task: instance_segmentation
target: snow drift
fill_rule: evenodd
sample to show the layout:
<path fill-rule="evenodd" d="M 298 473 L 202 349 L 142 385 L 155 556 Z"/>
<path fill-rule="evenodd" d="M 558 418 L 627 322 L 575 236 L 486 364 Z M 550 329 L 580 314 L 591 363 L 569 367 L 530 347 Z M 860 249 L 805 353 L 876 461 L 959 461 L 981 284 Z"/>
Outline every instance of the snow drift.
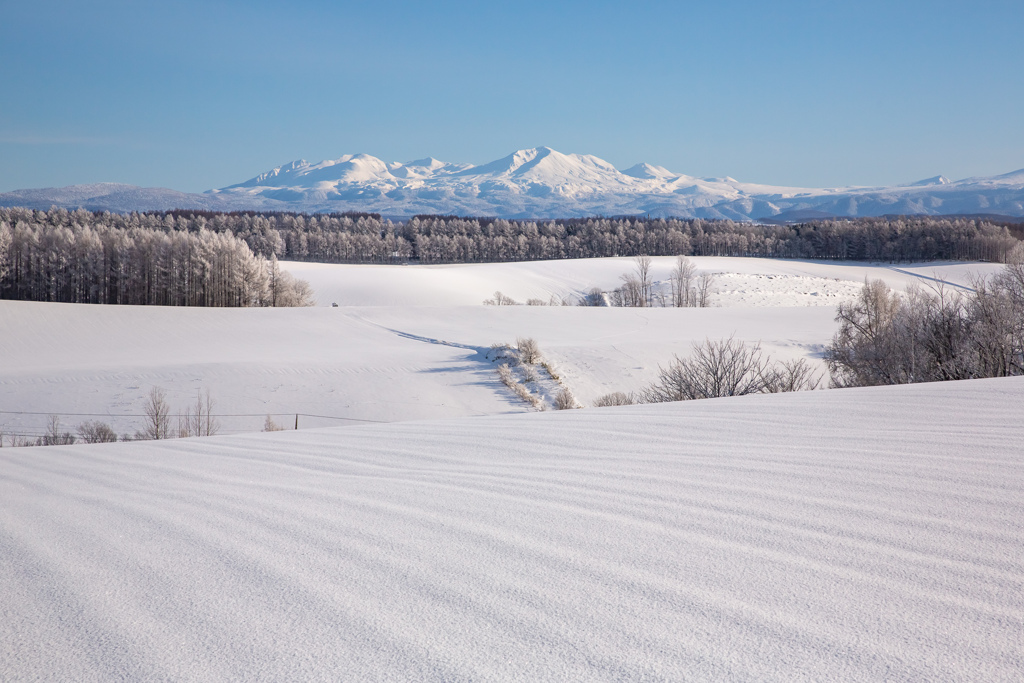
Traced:
<path fill-rule="evenodd" d="M 710 400 L 697 402 L 174 441 L 0 450 L 0 648 L 6 680 L 778 680 L 1017 680 L 1024 665 L 1020 644 L 1024 638 L 1024 439 L 1019 420 L 1024 381 L 1018 378 Z"/>

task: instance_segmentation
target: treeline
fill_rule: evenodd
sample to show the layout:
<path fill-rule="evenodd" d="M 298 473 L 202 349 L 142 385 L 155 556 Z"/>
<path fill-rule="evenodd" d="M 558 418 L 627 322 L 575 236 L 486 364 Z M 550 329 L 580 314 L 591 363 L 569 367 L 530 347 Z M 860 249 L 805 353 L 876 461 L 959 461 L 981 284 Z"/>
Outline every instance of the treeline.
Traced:
<path fill-rule="evenodd" d="M 133 217 L 56 209 L 48 212 L 0 208 L 0 298 L 52 302 L 188 306 L 299 306 L 313 303 L 309 285 L 279 270 L 276 259 L 254 254 L 246 242 L 229 231 L 217 232 L 202 228 L 196 230 L 168 228 L 152 217 Z"/>
<path fill-rule="evenodd" d="M 414 218 L 400 228 L 418 260 L 428 263 L 525 260 L 650 255 L 732 256 L 886 261 L 955 260 L 1001 260 L 1017 242 L 1005 228 L 980 221 L 917 217 L 896 220 L 866 219 L 815 222 L 792 226 L 774 226 L 696 219 L 594 218 L 539 222 L 472 219 L 445 217 Z"/>
<path fill-rule="evenodd" d="M 1017 241 L 1006 227 L 977 218 L 951 218 L 919 216 L 814 221 L 789 227 L 697 219 L 601 218 L 531 221 L 445 216 L 418 216 L 399 224 L 372 213 L 319 214 L 181 211 L 121 214 L 58 210 L 46 212 L 17 209 L 0 209 L 0 220 L 12 227 L 19 221 L 61 227 L 79 226 L 124 231 L 149 230 L 165 234 L 206 232 L 232 235 L 244 242 L 254 254 L 267 258 L 334 263 L 468 263 L 647 255 L 738 256 L 882 261 L 983 260 L 1001 262 Z"/>
<path fill-rule="evenodd" d="M 422 215 L 398 224 L 374 214 L 313 214 L 181 211 L 120 214 L 105 212 L 0 208 L 0 297 L 43 301 L 208 306 L 304 305 L 312 300 L 308 288 L 278 270 L 276 259 L 337 263 L 465 263 L 649 255 L 737 256 L 881 261 L 982 260 L 1001 262 L 1018 242 L 1005 227 L 976 219 L 929 217 L 883 218 L 812 222 L 793 226 L 770 226 L 698 219 L 594 218 L 545 221 L 518 221 Z"/>

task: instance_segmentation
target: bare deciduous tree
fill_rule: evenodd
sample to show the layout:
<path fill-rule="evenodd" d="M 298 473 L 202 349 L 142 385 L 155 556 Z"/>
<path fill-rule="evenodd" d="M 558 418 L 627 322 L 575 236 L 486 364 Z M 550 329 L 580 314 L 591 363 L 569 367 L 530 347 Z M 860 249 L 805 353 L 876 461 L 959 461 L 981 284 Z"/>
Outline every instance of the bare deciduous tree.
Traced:
<path fill-rule="evenodd" d="M 639 306 L 644 307 L 650 306 L 651 302 L 651 291 L 652 287 L 651 270 L 652 262 L 650 257 L 642 254 L 638 256 L 634 259 L 635 265 L 636 283 L 638 288 L 639 300 Z"/>
<path fill-rule="evenodd" d="M 731 337 L 724 340 L 714 341 L 708 340 L 699 344 L 694 344 L 692 354 L 686 358 L 675 357 L 668 366 L 659 369 L 659 378 L 642 394 L 645 402 L 664 402 L 743 395 L 765 391 L 765 378 L 770 366 L 757 344 L 749 346 Z"/>
<path fill-rule="evenodd" d="M 711 295 L 715 292 L 712 288 L 717 275 L 706 271 L 702 271 L 697 278 L 696 295 L 696 305 L 700 307 L 708 307 L 711 303 Z"/>
<path fill-rule="evenodd" d="M 136 434 L 134 438 L 152 440 L 166 439 L 170 437 L 170 408 L 166 400 L 166 395 L 164 389 L 157 387 L 152 387 L 143 409 L 146 417 L 145 427 Z"/>
<path fill-rule="evenodd" d="M 47 430 L 45 434 L 38 440 L 37 444 L 46 446 L 59 445 L 70 445 L 75 443 L 75 436 L 69 432 L 62 429 L 60 419 L 58 415 L 50 415 L 48 419 Z"/>
<path fill-rule="evenodd" d="M 197 398 L 193 405 L 186 408 L 185 412 L 178 415 L 178 437 L 199 437 L 215 435 L 219 431 L 220 423 L 213 413 L 214 402 L 211 397 L 209 389 L 197 390 Z"/>
<path fill-rule="evenodd" d="M 676 307 L 687 307 L 696 305 L 697 293 L 693 283 L 696 277 L 696 266 L 685 256 L 679 255 L 676 260 L 676 264 L 670 276 L 670 280 L 672 295 L 672 305 Z"/>

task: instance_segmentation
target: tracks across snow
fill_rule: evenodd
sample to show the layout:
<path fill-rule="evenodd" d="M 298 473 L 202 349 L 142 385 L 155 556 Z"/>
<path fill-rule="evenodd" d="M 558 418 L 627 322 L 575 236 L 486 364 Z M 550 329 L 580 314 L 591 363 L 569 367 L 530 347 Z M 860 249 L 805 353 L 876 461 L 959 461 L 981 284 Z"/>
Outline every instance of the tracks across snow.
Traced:
<path fill-rule="evenodd" d="M 910 271 L 903 269 L 894 267 L 890 267 L 890 270 L 921 279 L 937 283 L 941 285 L 954 287 L 965 291 L 976 292 L 975 288 L 953 282 L 938 277 L 923 275 L 925 274 Z"/>

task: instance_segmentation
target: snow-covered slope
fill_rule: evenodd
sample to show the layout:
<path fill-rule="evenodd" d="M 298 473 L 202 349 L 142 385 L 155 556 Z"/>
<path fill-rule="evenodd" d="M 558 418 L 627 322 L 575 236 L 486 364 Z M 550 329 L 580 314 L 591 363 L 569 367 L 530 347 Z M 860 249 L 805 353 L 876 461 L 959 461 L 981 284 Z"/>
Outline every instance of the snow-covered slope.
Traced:
<path fill-rule="evenodd" d="M 285 262 L 288 272 L 311 283 L 321 305 L 336 303 L 342 306 L 449 306 L 478 305 L 498 290 L 522 303 L 529 299 L 576 299 L 594 287 L 609 291 L 622 285 L 621 275 L 634 271 L 636 260 L 626 257 L 501 263 L 416 266 L 326 264 L 303 262 Z M 926 286 L 938 279 L 959 286 L 968 286 L 973 276 L 990 276 L 1004 267 L 1000 264 L 969 262 L 927 262 L 895 265 L 874 263 L 730 257 L 689 257 L 699 270 L 717 274 L 713 299 L 715 307 L 835 305 L 840 300 L 855 295 L 865 280 L 881 279 L 899 291 L 914 282 Z M 657 288 L 666 286 L 676 257 L 652 257 L 650 274 Z"/>
<path fill-rule="evenodd" d="M 894 187 L 798 188 L 740 182 L 732 178 L 697 178 L 643 162 L 621 172 L 608 162 L 591 155 L 565 154 L 546 147 L 519 150 L 504 158 L 477 166 L 444 162 L 429 158 L 406 163 L 388 162 L 363 153 L 315 163 L 299 160 L 260 174 L 250 180 L 199 195 L 188 195 L 169 190 L 107 185 L 20 191 L 0 195 L 0 205 L 47 208 L 51 205 L 118 210 L 184 208 L 314 211 L 371 211 L 393 216 L 433 213 L 524 218 L 555 218 L 592 215 L 649 215 L 753 220 L 812 212 L 822 215 L 867 216 L 890 214 L 997 214 L 1024 217 L 1024 170 L 991 177 L 950 181 L 942 175 Z"/>
<path fill-rule="evenodd" d="M 290 272 L 311 282 L 321 305 L 310 309 L 215 309 L 79 305 L 0 301 L 0 428 L 8 444 L 13 434 L 41 435 L 51 413 L 60 414 L 66 430 L 92 418 L 110 423 L 120 435 L 140 429 L 145 398 L 152 386 L 164 387 L 174 413 L 192 404 L 198 389 L 210 389 L 225 433 L 259 431 L 268 412 L 281 424 L 294 425 L 294 413 L 302 413 L 300 428 L 377 421 L 441 418 L 527 411 L 500 383 L 486 354 L 491 344 L 514 342 L 517 337 L 534 337 L 565 382 L 586 406 L 607 392 L 640 390 L 674 354 L 687 354 L 692 343 L 731 336 L 762 344 L 766 352 L 781 359 L 804 358 L 820 363 L 820 352 L 835 332 L 835 303 L 855 294 L 866 278 L 882 278 L 898 289 L 927 276 L 965 284 L 970 273 L 992 272 L 994 264 L 927 264 L 895 270 L 881 265 L 709 257 L 693 259 L 699 268 L 720 274 L 712 299 L 716 307 L 705 309 L 642 309 L 481 305 L 498 290 L 519 300 L 574 296 L 596 286 L 613 289 L 634 266 L 631 258 L 441 266 L 357 266 L 285 263 Z M 651 272 L 656 280 L 667 279 L 673 258 L 655 258 Z"/>
<path fill-rule="evenodd" d="M 525 681 L 722 680 L 741 681 L 1018 680 L 1024 665 L 1024 435 L 1019 418 L 1024 378 L 749 397 L 672 404 L 170 441 L 0 451 L 0 659 L 4 680 L 191 680 Z"/>

